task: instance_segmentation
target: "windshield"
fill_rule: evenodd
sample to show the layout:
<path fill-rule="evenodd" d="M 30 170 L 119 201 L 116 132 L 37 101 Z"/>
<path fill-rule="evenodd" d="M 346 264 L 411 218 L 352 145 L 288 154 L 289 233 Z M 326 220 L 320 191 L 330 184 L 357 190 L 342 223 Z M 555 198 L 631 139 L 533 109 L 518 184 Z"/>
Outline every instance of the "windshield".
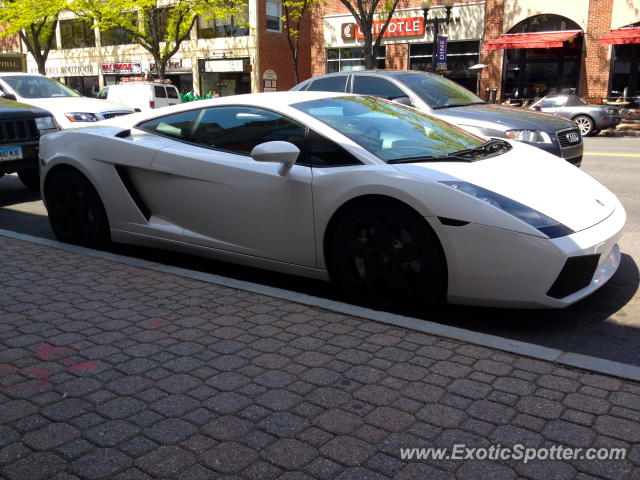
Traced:
<path fill-rule="evenodd" d="M 432 74 L 407 74 L 394 77 L 409 87 L 425 102 L 433 109 L 445 108 L 459 106 L 464 106 L 472 104 L 485 103 L 482 99 L 463 87 L 456 83 L 443 77 Z"/>
<path fill-rule="evenodd" d="M 46 77 L 23 75 L 25 76 L 6 76 L 1 79 L 7 84 L 20 96 L 24 98 L 40 98 L 63 97 L 72 97 L 81 96 L 77 92 L 54 80 Z"/>
<path fill-rule="evenodd" d="M 484 140 L 469 133 L 455 126 L 413 109 L 393 102 L 367 96 L 344 96 L 295 103 L 291 106 L 330 126 L 381 159 L 388 162 L 412 159 L 419 161 L 426 161 L 483 145 Z"/>

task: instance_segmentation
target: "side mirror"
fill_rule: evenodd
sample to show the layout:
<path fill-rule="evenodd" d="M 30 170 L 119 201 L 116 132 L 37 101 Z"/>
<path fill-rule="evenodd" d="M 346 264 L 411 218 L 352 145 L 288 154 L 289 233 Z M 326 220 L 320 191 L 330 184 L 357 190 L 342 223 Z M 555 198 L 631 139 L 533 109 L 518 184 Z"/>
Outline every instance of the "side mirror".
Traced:
<path fill-rule="evenodd" d="M 0 91 L 0 99 L 2 99 L 16 101 L 17 99 L 15 95 L 10 93 Z"/>
<path fill-rule="evenodd" d="M 399 97 L 392 99 L 393 102 L 408 106 L 413 107 L 413 104 L 409 98 L 410 97 L 404 96 L 400 97 Z"/>
<path fill-rule="evenodd" d="M 535 106 L 534 109 L 534 110 L 539 111 L 541 111 L 541 106 L 537 105 L 539 106 Z"/>
<path fill-rule="evenodd" d="M 253 159 L 258 162 L 282 163 L 278 173 L 282 176 L 286 175 L 291 169 L 295 163 L 300 153 L 300 149 L 290 142 L 282 141 L 270 141 L 258 145 L 253 148 L 250 154 Z"/>

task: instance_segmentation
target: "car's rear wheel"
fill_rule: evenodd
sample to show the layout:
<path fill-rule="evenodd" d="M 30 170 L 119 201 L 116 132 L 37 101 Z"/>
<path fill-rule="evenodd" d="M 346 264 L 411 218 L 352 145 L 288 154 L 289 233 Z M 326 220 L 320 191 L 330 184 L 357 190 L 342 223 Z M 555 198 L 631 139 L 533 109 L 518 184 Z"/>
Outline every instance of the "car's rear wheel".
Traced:
<path fill-rule="evenodd" d="M 355 300 L 376 308 L 389 308 L 401 306 L 432 306 L 441 302 L 446 292 L 446 264 L 440 243 L 424 219 L 408 209 L 383 202 L 374 201 L 351 208 L 337 219 L 328 240 L 327 261 L 331 277 L 345 293 Z"/>
<path fill-rule="evenodd" d="M 580 115 L 573 118 L 574 122 L 579 129 L 582 136 L 589 136 L 593 134 L 594 130 L 594 123 L 592 119 L 584 115 Z"/>
<path fill-rule="evenodd" d="M 91 247 L 104 248 L 110 239 L 108 219 L 102 202 L 94 187 L 81 173 L 74 171 L 63 171 L 55 174 L 52 178 L 47 181 L 44 193 L 50 222 L 55 235 L 60 241 Z"/>
<path fill-rule="evenodd" d="M 21 169 L 17 173 L 19 178 L 24 186 L 32 190 L 39 190 L 40 183 L 39 170 L 36 166 L 35 168 L 30 168 Z"/>

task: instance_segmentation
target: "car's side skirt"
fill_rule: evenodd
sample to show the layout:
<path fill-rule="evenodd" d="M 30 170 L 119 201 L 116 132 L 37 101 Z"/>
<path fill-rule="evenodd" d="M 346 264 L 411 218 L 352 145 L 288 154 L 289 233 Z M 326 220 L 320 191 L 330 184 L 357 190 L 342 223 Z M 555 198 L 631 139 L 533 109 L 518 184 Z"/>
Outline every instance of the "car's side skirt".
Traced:
<path fill-rule="evenodd" d="M 111 238 L 115 242 L 157 248 L 161 248 L 174 251 L 243 265 L 258 268 L 320 280 L 329 281 L 329 276 L 326 270 L 318 269 L 257 257 L 177 241 L 115 229 L 111 229 Z"/>

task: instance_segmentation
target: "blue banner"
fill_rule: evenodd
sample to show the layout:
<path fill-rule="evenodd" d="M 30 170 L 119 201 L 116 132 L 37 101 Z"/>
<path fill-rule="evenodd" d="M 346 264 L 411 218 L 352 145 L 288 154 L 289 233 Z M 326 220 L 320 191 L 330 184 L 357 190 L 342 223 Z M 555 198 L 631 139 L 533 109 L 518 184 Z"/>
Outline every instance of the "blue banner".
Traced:
<path fill-rule="evenodd" d="M 447 70 L 447 48 L 448 36 L 438 36 L 437 39 L 436 67 L 436 69 L 443 70 Z"/>

